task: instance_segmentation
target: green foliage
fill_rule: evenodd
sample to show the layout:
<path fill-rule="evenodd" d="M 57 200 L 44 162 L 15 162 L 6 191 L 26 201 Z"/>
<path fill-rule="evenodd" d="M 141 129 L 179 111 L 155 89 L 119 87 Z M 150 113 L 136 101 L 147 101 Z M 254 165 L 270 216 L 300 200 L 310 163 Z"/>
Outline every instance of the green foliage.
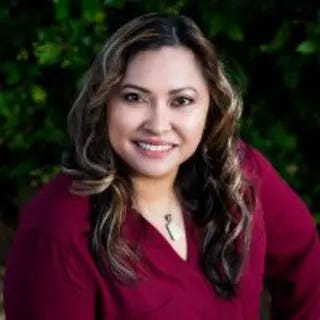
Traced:
<path fill-rule="evenodd" d="M 136 0 L 82 0 L 78 2 L 67 0 L 56 0 L 39 3 L 36 9 L 18 0 L 8 5 L 0 4 L 1 38 L 1 50 L 0 73 L 2 77 L 0 96 L 0 147 L 3 164 L 0 168 L 1 179 L 6 191 L 4 199 L 8 202 L 3 208 L 17 208 L 38 186 L 46 181 L 57 171 L 61 152 L 67 144 L 65 118 L 75 96 L 83 74 L 112 31 L 132 17 L 150 11 L 182 13 L 193 17 L 216 45 L 231 77 L 244 95 L 245 106 L 242 127 L 242 136 L 266 154 L 285 178 L 305 198 L 320 223 L 320 171 L 315 169 L 320 159 L 320 143 L 317 137 L 320 124 L 319 108 L 320 98 L 318 92 L 320 40 L 320 4 L 303 4 L 296 0 L 276 3 L 270 0 L 258 2 L 252 0 L 228 1 L 217 0 L 204 2 L 163 0 L 140 1 Z"/>

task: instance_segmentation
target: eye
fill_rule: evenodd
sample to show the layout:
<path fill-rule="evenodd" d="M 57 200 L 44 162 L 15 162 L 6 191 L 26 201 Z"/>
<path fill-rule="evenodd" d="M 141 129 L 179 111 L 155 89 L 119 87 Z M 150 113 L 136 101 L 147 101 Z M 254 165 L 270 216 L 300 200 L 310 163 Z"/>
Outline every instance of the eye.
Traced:
<path fill-rule="evenodd" d="M 144 100 L 139 94 L 135 93 L 124 93 L 123 95 L 123 99 L 128 102 L 133 103 L 139 102 L 143 102 Z"/>
<path fill-rule="evenodd" d="M 193 103 L 194 99 L 184 96 L 180 96 L 176 98 L 175 98 L 173 102 L 173 105 L 176 106 L 183 106 L 188 105 L 192 103 Z"/>

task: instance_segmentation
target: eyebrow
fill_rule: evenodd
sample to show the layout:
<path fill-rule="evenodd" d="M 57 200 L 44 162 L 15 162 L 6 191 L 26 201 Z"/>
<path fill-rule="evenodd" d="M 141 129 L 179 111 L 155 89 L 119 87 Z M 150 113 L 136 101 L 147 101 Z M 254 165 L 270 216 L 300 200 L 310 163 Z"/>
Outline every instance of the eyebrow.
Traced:
<path fill-rule="evenodd" d="M 147 94 L 151 94 L 151 91 L 143 87 L 137 85 L 131 84 L 126 84 L 122 86 L 121 85 L 121 89 L 125 89 L 129 88 L 138 90 L 143 92 Z M 175 89 L 169 91 L 169 94 L 175 94 L 182 91 L 187 90 L 191 90 L 198 94 L 197 90 L 195 88 L 188 86 L 187 87 L 183 87 Z"/>

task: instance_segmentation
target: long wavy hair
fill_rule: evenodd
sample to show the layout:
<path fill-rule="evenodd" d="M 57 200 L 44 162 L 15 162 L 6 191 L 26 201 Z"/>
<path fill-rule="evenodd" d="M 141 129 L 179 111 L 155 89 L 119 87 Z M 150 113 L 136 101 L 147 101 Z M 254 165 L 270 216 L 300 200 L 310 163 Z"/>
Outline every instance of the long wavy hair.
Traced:
<path fill-rule="evenodd" d="M 106 127 L 106 110 L 109 96 L 119 87 L 130 59 L 138 52 L 144 50 L 156 50 L 164 46 L 184 46 L 193 52 L 199 63 L 210 93 L 210 105 L 203 137 L 195 153 L 184 163 L 180 166 L 176 183 L 184 205 L 191 209 L 195 221 L 202 232 L 202 266 L 205 274 L 218 294 L 224 297 L 233 297 L 236 293 L 236 288 L 249 247 L 250 231 L 250 203 L 246 199 L 247 182 L 242 173 L 237 148 L 237 129 L 242 107 L 241 99 L 228 80 L 213 45 L 203 34 L 197 25 L 188 17 L 176 15 L 166 15 L 151 13 L 136 18 L 118 29 L 108 40 L 86 75 L 83 86 L 68 116 L 68 125 L 71 142 L 70 148 L 63 158 L 63 172 L 73 176 L 72 193 L 89 196 L 92 201 L 92 216 L 93 228 L 91 240 L 91 249 L 99 269 L 103 274 L 107 265 L 114 275 L 121 279 L 137 280 L 133 264 L 139 261 L 139 257 L 121 236 L 121 229 L 132 195 L 132 185 L 121 161 L 112 150 L 108 139 Z"/>

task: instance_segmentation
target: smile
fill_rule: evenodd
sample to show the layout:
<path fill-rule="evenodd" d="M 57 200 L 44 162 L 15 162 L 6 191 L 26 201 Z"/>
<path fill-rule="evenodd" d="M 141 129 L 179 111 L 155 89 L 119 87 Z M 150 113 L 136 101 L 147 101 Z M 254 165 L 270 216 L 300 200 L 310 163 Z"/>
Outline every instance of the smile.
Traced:
<path fill-rule="evenodd" d="M 136 142 L 137 146 L 145 150 L 152 151 L 167 151 L 171 150 L 174 146 L 171 144 L 152 144 L 144 142 Z"/>

